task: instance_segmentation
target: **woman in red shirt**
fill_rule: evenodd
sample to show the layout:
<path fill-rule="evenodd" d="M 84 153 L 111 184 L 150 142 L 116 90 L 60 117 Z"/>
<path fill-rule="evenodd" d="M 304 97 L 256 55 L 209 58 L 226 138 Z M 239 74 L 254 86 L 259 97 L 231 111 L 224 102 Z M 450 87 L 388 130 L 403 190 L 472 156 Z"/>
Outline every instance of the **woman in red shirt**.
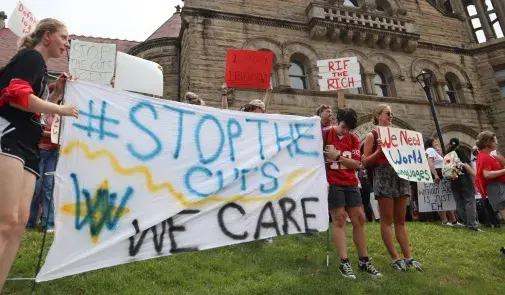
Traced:
<path fill-rule="evenodd" d="M 421 264 L 412 257 L 410 245 L 407 231 L 405 224 L 407 205 L 407 198 L 411 193 L 410 184 L 407 180 L 401 179 L 393 168 L 389 163 L 382 150 L 381 146 L 382 142 L 378 135 L 376 129 L 365 137 L 364 147 L 363 164 L 369 169 L 373 169 L 373 190 L 379 205 L 381 229 L 381 235 L 384 243 L 392 259 L 392 266 L 399 271 L 407 271 L 412 267 L 422 272 Z M 393 114 L 389 106 L 384 104 L 381 104 L 375 107 L 373 114 L 373 121 L 374 125 L 386 127 L 392 126 Z M 397 241 L 400 245 L 404 258 L 401 260 L 394 243 L 392 226 L 393 222 Z"/>

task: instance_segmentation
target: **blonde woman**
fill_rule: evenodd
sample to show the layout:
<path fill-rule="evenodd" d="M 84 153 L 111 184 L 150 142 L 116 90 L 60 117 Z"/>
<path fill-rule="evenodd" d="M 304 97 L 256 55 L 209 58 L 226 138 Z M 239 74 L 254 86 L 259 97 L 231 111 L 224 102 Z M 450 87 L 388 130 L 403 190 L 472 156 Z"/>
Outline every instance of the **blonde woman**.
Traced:
<path fill-rule="evenodd" d="M 46 90 L 47 61 L 52 58 L 58 58 L 64 54 L 69 46 L 67 29 L 62 23 L 54 19 L 42 19 L 34 31 L 20 40 L 20 46 L 18 52 L 5 67 L 0 79 L 0 212 L 0 293 L 14 259 L 29 216 L 29 210 L 36 180 L 39 176 L 39 151 L 38 146 L 43 134 L 39 113 L 78 117 L 78 110 L 75 106 L 55 104 L 62 98 L 64 80 L 66 75 L 62 75 L 57 81 L 54 92 L 48 97 L 49 102 L 42 99 Z"/>
<path fill-rule="evenodd" d="M 382 150 L 382 141 L 378 136 L 377 131 L 374 130 L 367 135 L 364 142 L 364 148 L 363 163 L 367 168 L 373 170 L 373 189 L 375 197 L 378 201 L 380 213 L 381 233 L 383 241 L 392 259 L 392 266 L 399 271 L 406 271 L 413 267 L 422 272 L 421 264 L 412 257 L 407 230 L 405 226 L 405 222 L 408 196 L 410 195 L 411 191 L 409 182 L 399 177 L 389 163 Z M 382 104 L 376 106 L 373 112 L 373 123 L 377 126 L 388 127 L 392 126 L 393 113 L 388 105 Z M 397 241 L 400 245 L 404 258 L 405 259 L 401 259 L 394 244 L 392 227 L 393 222 Z"/>

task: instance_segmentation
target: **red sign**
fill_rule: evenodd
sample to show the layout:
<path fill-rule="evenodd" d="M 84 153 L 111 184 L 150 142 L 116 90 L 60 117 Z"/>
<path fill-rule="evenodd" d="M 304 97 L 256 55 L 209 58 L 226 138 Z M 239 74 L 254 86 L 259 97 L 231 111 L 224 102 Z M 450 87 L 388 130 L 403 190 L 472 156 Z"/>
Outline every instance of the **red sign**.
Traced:
<path fill-rule="evenodd" d="M 227 50 L 226 65 L 225 82 L 229 88 L 257 88 L 268 89 L 269 87 L 272 70 L 272 65 L 274 56 L 272 52 L 266 51 L 233 50 L 232 50 Z"/>

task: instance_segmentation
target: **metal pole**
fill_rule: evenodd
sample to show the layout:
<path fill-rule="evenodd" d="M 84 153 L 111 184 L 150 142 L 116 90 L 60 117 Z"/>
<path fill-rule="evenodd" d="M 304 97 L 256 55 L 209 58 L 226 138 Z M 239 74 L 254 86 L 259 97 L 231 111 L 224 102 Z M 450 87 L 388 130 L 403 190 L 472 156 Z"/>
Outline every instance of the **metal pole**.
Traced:
<path fill-rule="evenodd" d="M 445 146 L 443 141 L 442 132 L 441 132 L 434 104 L 431 92 L 429 86 L 425 86 L 424 89 L 425 92 L 429 102 L 431 111 L 435 125 L 438 136 L 439 141 L 442 151 L 442 152 L 445 156 Z"/>

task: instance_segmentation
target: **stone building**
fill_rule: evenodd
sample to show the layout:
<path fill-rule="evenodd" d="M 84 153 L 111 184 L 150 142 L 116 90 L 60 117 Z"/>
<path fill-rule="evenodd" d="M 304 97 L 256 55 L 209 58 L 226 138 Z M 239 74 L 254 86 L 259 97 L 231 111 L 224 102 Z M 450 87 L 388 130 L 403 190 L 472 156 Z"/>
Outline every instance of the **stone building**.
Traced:
<path fill-rule="evenodd" d="M 186 0 L 182 12 L 177 12 L 145 41 L 122 49 L 128 53 L 157 62 L 163 66 L 165 81 L 165 98 L 178 99 L 187 91 L 197 92 L 211 106 L 220 106 L 221 86 L 224 80 L 226 49 L 268 50 L 275 54 L 272 82 L 274 87 L 269 112 L 310 116 L 321 103 L 337 106 L 336 92 L 319 92 L 316 62 L 322 59 L 356 56 L 360 63 L 363 87 L 359 89 L 347 90 L 345 96 L 347 105 L 355 109 L 360 116 L 359 125 L 355 131 L 362 140 L 370 128 L 371 110 L 379 103 L 390 104 L 395 115 L 394 125 L 422 132 L 425 137 L 437 135 L 426 96 L 416 78 L 423 71 L 433 72 L 432 92 L 445 143 L 452 137 L 458 137 L 466 148 L 473 146 L 478 133 L 483 130 L 496 130 L 501 142 L 505 142 L 505 37 L 505 2 L 501 0 L 265 0 L 245 1 L 223 0 Z M 237 109 L 252 99 L 263 97 L 263 90 L 252 90 L 235 89 L 229 97 L 230 108 Z M 0 45 L 4 41 L 0 29 Z M 0 47 L 0 66 L 3 51 Z"/>

